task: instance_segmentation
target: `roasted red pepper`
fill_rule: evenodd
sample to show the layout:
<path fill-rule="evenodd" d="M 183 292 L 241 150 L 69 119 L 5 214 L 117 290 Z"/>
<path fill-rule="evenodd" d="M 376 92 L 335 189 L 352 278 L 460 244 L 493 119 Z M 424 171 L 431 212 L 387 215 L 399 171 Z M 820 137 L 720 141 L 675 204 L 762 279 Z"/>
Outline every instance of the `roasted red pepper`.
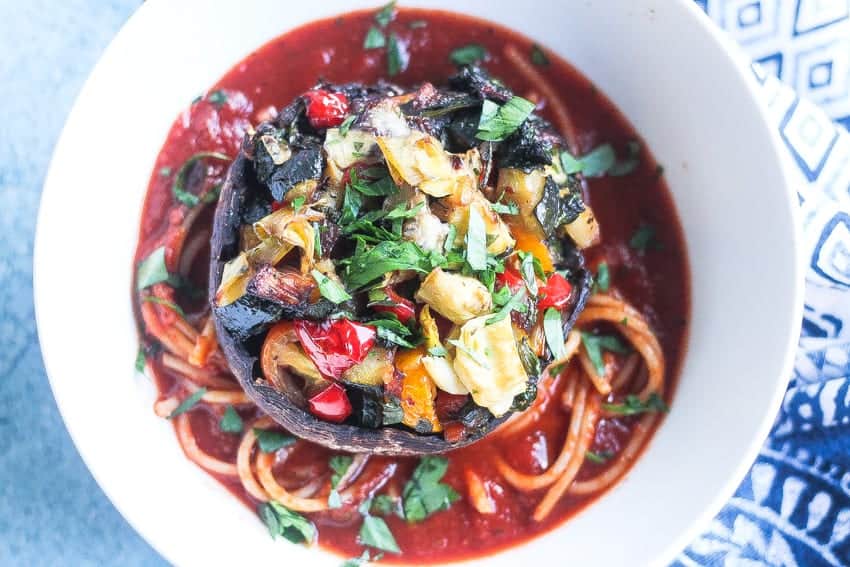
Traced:
<path fill-rule="evenodd" d="M 549 277 L 547 283 L 538 291 L 541 298 L 539 302 L 538 307 L 541 312 L 547 308 L 552 307 L 556 309 L 561 309 L 567 305 L 570 299 L 572 288 L 571 284 L 560 274 L 556 273 Z"/>
<path fill-rule="evenodd" d="M 503 272 L 496 275 L 496 279 L 497 287 L 507 286 L 511 291 L 514 294 L 525 287 L 525 283 L 523 278 L 520 273 L 510 266 L 507 266 Z"/>
<path fill-rule="evenodd" d="M 328 387 L 309 399 L 309 404 L 310 412 L 317 417 L 326 421 L 337 423 L 343 422 L 352 412 L 352 407 L 347 395 L 345 388 L 339 383 L 331 383 Z"/>
<path fill-rule="evenodd" d="M 316 128 L 329 128 L 339 126 L 344 120 L 348 112 L 349 108 L 347 97 L 342 93 L 336 93 L 321 89 L 314 89 L 306 92 L 304 96 L 307 98 L 307 106 L 306 110 L 307 116 L 312 126 Z"/>
<path fill-rule="evenodd" d="M 338 380 L 346 370 L 363 361 L 369 351 L 375 343 L 376 331 L 374 327 L 354 322 L 344 318 L 317 322 L 302 320 L 294 320 L 294 327 L 296 335 L 304 351 L 313 362 L 323 376 Z"/>
<path fill-rule="evenodd" d="M 395 314 L 401 323 L 406 324 L 416 316 L 415 307 L 411 301 L 399 295 L 390 286 L 383 289 L 387 297 L 386 302 L 394 305 L 384 305 L 378 304 L 372 305 L 373 309 L 378 312 L 387 312 Z"/>

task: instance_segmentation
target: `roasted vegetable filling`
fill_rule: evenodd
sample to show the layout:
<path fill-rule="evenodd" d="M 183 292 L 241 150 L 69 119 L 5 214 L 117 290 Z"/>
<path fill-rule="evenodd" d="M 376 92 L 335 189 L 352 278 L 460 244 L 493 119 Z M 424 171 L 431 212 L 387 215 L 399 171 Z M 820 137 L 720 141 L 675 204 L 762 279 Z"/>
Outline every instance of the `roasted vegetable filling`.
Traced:
<path fill-rule="evenodd" d="M 427 83 L 408 91 L 385 82 L 372 86 L 318 84 L 245 138 L 242 155 L 249 160 L 250 190 L 236 213 L 241 220 L 239 249 L 226 266 L 215 300 L 216 317 L 237 340 L 262 344 L 262 378 L 274 386 L 298 383 L 297 403 L 321 420 L 370 428 L 399 427 L 421 434 L 442 434 L 454 441 L 495 417 L 525 409 L 534 400 L 540 369 L 563 352 L 563 327 L 575 308 L 579 250 L 598 242 L 599 234 L 592 212 L 583 201 L 579 173 L 567 173 L 559 158 L 565 142 L 549 123 L 534 114 L 534 104 L 509 92 L 477 66 L 466 66 L 443 89 Z"/>

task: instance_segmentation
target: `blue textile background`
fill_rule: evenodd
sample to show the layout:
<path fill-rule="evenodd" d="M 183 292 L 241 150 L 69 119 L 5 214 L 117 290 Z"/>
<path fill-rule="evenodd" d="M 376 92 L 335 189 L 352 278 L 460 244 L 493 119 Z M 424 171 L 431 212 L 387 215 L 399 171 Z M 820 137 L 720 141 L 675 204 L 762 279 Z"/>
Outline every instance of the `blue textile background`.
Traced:
<path fill-rule="evenodd" d="M 753 70 L 764 84 L 764 99 L 794 163 L 810 263 L 807 284 L 806 312 L 794 380 L 771 436 L 748 477 L 708 531 L 677 558 L 677 565 L 786 566 L 850 565 L 850 381 L 850 173 L 850 136 L 828 118 L 850 128 L 850 0 L 695 0 L 761 66 Z M 0 197 L 0 469 L 0 565 L 163 565 L 163 561 L 124 521 L 100 491 L 70 442 L 49 389 L 38 348 L 32 303 L 32 242 L 39 195 L 53 146 L 77 91 L 107 43 L 138 5 L 138 0 L 31 0 L 27 2 L 0 0 Z"/>

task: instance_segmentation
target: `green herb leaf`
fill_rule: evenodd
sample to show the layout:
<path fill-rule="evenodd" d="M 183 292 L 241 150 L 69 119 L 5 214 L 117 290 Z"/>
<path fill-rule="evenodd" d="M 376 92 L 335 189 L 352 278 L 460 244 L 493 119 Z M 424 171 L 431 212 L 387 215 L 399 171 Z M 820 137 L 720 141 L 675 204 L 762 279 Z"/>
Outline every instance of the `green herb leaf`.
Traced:
<path fill-rule="evenodd" d="M 372 247 L 365 247 L 361 250 L 356 250 L 346 269 L 345 275 L 349 288 L 356 289 L 364 286 L 382 277 L 385 273 L 398 270 L 411 270 L 422 273 L 430 272 L 431 267 L 430 256 L 416 244 L 409 241 L 383 241 Z"/>
<path fill-rule="evenodd" d="M 386 516 L 395 515 L 403 517 L 402 513 L 399 506 L 399 499 L 386 494 L 378 494 L 372 501 L 370 511 L 373 513 Z"/>
<path fill-rule="evenodd" d="M 459 350 L 463 352 L 468 356 L 473 359 L 474 362 L 483 368 L 490 369 L 490 367 L 487 360 L 483 358 L 477 353 L 469 348 L 459 340 L 455 339 L 448 339 L 446 342 L 454 346 Z"/>
<path fill-rule="evenodd" d="M 600 292 L 608 292 L 610 285 L 610 277 L 609 268 L 607 262 L 600 262 L 597 269 L 597 273 L 594 284 L 595 289 Z"/>
<path fill-rule="evenodd" d="M 405 46 L 394 32 L 389 35 L 387 51 L 387 56 L 388 74 L 392 77 L 406 70 L 409 63 L 409 54 Z"/>
<path fill-rule="evenodd" d="M 207 96 L 207 100 L 212 104 L 219 108 L 224 105 L 227 101 L 227 97 L 226 93 L 222 90 L 218 89 L 213 91 Z"/>
<path fill-rule="evenodd" d="M 170 309 L 182 317 L 185 317 L 185 314 L 182 308 L 178 305 L 174 303 L 156 296 L 151 295 L 147 295 L 143 297 L 142 296 L 141 301 L 146 302 L 153 303 L 161 305 Z"/>
<path fill-rule="evenodd" d="M 272 430 L 254 428 L 253 432 L 257 439 L 258 446 L 263 453 L 272 453 L 282 448 L 295 444 L 297 440 L 292 436 L 278 431 Z"/>
<path fill-rule="evenodd" d="M 539 45 L 533 43 L 531 50 L 530 58 L 533 64 L 539 66 L 547 66 L 551 63 L 545 53 Z"/>
<path fill-rule="evenodd" d="M 624 354 L 629 352 L 629 349 L 620 341 L 618 337 L 611 335 L 596 335 L 586 332 L 581 332 L 582 343 L 598 375 L 605 376 L 605 367 L 602 352 L 606 351 Z"/>
<path fill-rule="evenodd" d="M 584 165 L 582 161 L 573 156 L 567 150 L 562 150 L 560 153 L 560 160 L 565 173 L 570 174 L 575 174 L 580 173 L 583 169 Z"/>
<path fill-rule="evenodd" d="M 179 169 L 172 186 L 172 192 L 176 201 L 190 207 L 194 207 L 202 202 L 200 197 L 188 191 L 185 185 L 189 174 L 194 166 L 199 161 L 209 159 L 229 162 L 232 160 L 228 156 L 218 152 L 199 152 L 190 157 Z M 210 202 L 205 200 L 204 202 Z"/>
<path fill-rule="evenodd" d="M 492 210 L 499 214 L 515 215 L 519 214 L 519 210 L 518 206 L 514 203 L 504 203 L 498 202 L 496 203 L 491 203 L 490 205 Z"/>
<path fill-rule="evenodd" d="M 416 344 L 405 338 L 413 335 L 412 331 L 399 321 L 396 315 L 389 313 L 385 313 L 382 318 L 369 321 L 365 324 L 376 327 L 377 335 L 388 342 L 396 344 L 405 348 L 415 348 Z"/>
<path fill-rule="evenodd" d="M 293 200 L 291 206 L 293 211 L 297 211 L 303 207 L 306 201 L 306 197 L 302 196 L 299 196 L 294 199 Z"/>
<path fill-rule="evenodd" d="M 371 183 L 365 181 L 360 179 L 355 169 L 351 169 L 350 186 L 365 196 L 385 196 L 397 194 L 399 189 L 388 174 Z"/>
<path fill-rule="evenodd" d="M 363 44 L 363 48 L 367 50 L 381 48 L 386 45 L 386 38 L 383 32 L 379 28 L 372 26 L 368 31 Z"/>
<path fill-rule="evenodd" d="M 492 293 L 493 304 L 499 307 L 504 306 L 512 297 L 510 286 L 504 285 L 499 290 Z"/>
<path fill-rule="evenodd" d="M 490 325 L 499 322 L 509 316 L 512 311 L 517 311 L 524 314 L 527 310 L 527 307 L 525 303 L 526 296 L 526 292 L 524 289 L 520 289 L 517 293 L 513 294 L 510 298 L 495 314 L 488 318 L 485 322 L 486 325 Z M 509 289 L 506 285 L 503 289 Z"/>
<path fill-rule="evenodd" d="M 444 252 L 447 254 L 453 251 L 455 242 L 457 235 L 457 229 L 455 225 L 449 223 L 447 235 L 444 244 Z"/>
<path fill-rule="evenodd" d="M 364 550 L 362 554 L 358 557 L 348 559 L 342 563 L 341 567 L 361 567 L 369 562 L 371 558 L 369 550 Z"/>
<path fill-rule="evenodd" d="M 306 517 L 288 509 L 276 501 L 261 504 L 258 508 L 258 514 L 266 525 L 272 538 L 282 537 L 294 543 L 311 542 L 316 536 L 316 527 Z"/>
<path fill-rule="evenodd" d="M 471 44 L 455 49 L 451 52 L 449 57 L 451 61 L 457 65 L 468 65 L 485 60 L 488 54 L 486 50 L 483 46 L 476 44 Z"/>
<path fill-rule="evenodd" d="M 383 218 L 387 220 L 404 219 L 414 218 L 425 205 L 424 200 L 410 208 L 407 203 L 402 203 L 386 213 Z"/>
<path fill-rule="evenodd" d="M 374 18 L 377 23 L 382 27 L 386 27 L 393 19 L 395 15 L 395 11 L 396 1 L 392 0 L 385 5 L 375 14 Z"/>
<path fill-rule="evenodd" d="M 639 166 L 640 144 L 636 141 L 631 141 L 627 143 L 627 155 L 625 159 L 616 161 L 616 163 L 611 166 L 607 172 L 610 176 L 623 176 L 631 173 Z"/>
<path fill-rule="evenodd" d="M 606 451 L 601 453 L 597 453 L 592 451 L 586 451 L 585 458 L 590 461 L 597 464 L 604 464 L 613 457 L 613 453 Z"/>
<path fill-rule="evenodd" d="M 352 299 L 343 286 L 317 270 L 313 269 L 311 273 L 319 288 L 321 295 L 335 304 L 339 304 Z"/>
<path fill-rule="evenodd" d="M 335 509 L 342 507 L 341 497 L 337 490 L 337 486 L 350 467 L 353 461 L 353 457 L 346 455 L 334 455 L 329 461 L 329 465 L 333 472 L 331 479 L 331 490 L 328 499 L 328 504 L 330 508 Z"/>
<path fill-rule="evenodd" d="M 243 429 L 243 420 L 233 407 L 233 406 L 228 405 L 219 423 L 220 430 L 227 433 L 240 433 Z"/>
<path fill-rule="evenodd" d="M 357 117 L 354 115 L 350 115 L 339 125 L 339 134 L 343 137 L 345 137 L 349 131 L 351 126 Z"/>
<path fill-rule="evenodd" d="M 168 419 L 172 419 L 191 410 L 201 399 L 206 393 L 207 389 L 202 387 L 183 400 L 168 417 Z"/>
<path fill-rule="evenodd" d="M 501 106 L 488 100 L 484 100 L 476 138 L 487 141 L 502 141 L 519 128 L 535 108 L 533 103 L 521 97 L 515 96 Z"/>
<path fill-rule="evenodd" d="M 163 166 L 165 167 L 161 167 L 159 171 L 159 175 L 163 177 L 167 177 L 171 175 L 172 171 L 172 168 L 167 166 Z"/>
<path fill-rule="evenodd" d="M 136 359 L 135 364 L 135 368 L 137 372 L 144 372 L 146 364 L 146 357 L 144 348 L 141 344 L 138 350 Z"/>
<path fill-rule="evenodd" d="M 655 238 L 656 231 L 654 226 L 647 224 L 642 224 L 637 230 L 629 241 L 629 246 L 641 255 L 645 254 L 647 250 L 651 248 L 657 249 L 661 248 Z"/>
<path fill-rule="evenodd" d="M 360 544 L 396 554 L 401 553 L 397 543 L 385 521 L 379 517 L 366 515 L 360 530 L 358 540 Z"/>
<path fill-rule="evenodd" d="M 602 404 L 602 408 L 609 412 L 621 415 L 628 416 L 656 412 L 665 413 L 669 412 L 669 408 L 660 396 L 656 393 L 652 393 L 645 402 L 635 395 L 628 395 L 623 404 Z"/>
<path fill-rule="evenodd" d="M 150 255 L 138 264 L 136 276 L 137 290 L 140 291 L 155 284 L 169 280 L 170 276 L 165 263 L 165 250 L 164 246 L 154 250 Z"/>
<path fill-rule="evenodd" d="M 587 177 L 600 177 L 606 174 L 611 167 L 616 163 L 616 155 L 613 148 L 610 144 L 602 144 L 581 158 L 582 168 L 583 174 Z"/>
<path fill-rule="evenodd" d="M 565 356 L 564 344 L 565 340 L 563 332 L 563 324 L 561 312 L 551 307 L 545 311 L 543 325 L 545 338 L 550 351 L 555 360 L 559 360 Z"/>
<path fill-rule="evenodd" d="M 458 500 L 459 496 L 453 488 L 441 481 L 448 468 L 448 461 L 445 457 L 427 456 L 421 459 L 411 478 L 406 484 L 403 491 L 403 507 L 405 517 L 409 523 L 419 522 L 439 511 L 449 509 L 452 503 Z"/>
<path fill-rule="evenodd" d="M 521 263 L 520 266 L 520 272 L 527 288 L 532 296 L 536 296 L 538 292 L 538 286 L 536 276 L 535 261 L 535 257 L 533 254 L 520 252 Z M 540 269 L 542 272 L 542 267 Z"/>
<path fill-rule="evenodd" d="M 487 265 L 487 255 L 486 230 L 483 219 L 478 211 L 475 207 L 469 207 L 469 218 L 466 239 L 467 248 L 466 253 L 466 259 L 471 269 L 478 271 L 486 269 Z"/>

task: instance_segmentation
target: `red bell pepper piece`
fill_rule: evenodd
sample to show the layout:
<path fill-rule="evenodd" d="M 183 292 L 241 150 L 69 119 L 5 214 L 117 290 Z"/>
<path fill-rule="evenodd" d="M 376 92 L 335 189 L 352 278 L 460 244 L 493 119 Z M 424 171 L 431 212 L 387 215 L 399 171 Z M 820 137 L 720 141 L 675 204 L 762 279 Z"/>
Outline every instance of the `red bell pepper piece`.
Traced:
<path fill-rule="evenodd" d="M 323 376 L 338 380 L 346 370 L 363 361 L 376 339 L 376 328 L 341 318 L 316 322 L 298 319 L 293 322 L 296 335 L 304 351 L 313 362 Z"/>
<path fill-rule="evenodd" d="M 352 408 L 345 389 L 341 384 L 334 382 L 313 397 L 309 399 L 309 407 L 312 414 L 326 421 L 337 423 L 343 422 L 352 412 Z"/>
<path fill-rule="evenodd" d="M 508 286 L 512 293 L 514 294 L 525 287 L 525 282 L 521 274 L 512 267 L 506 267 L 502 273 L 496 275 L 496 282 L 500 286 Z"/>
<path fill-rule="evenodd" d="M 567 305 L 570 299 L 572 288 L 571 284 L 560 274 L 556 273 L 548 278 L 547 284 L 538 291 L 541 298 L 539 302 L 538 307 L 541 312 L 550 307 L 557 309 L 561 309 Z"/>
<path fill-rule="evenodd" d="M 345 94 L 332 92 L 321 89 L 315 89 L 306 92 L 304 96 L 307 98 L 307 103 L 306 114 L 312 126 L 316 128 L 329 128 L 339 126 L 344 120 L 349 110 L 349 106 L 347 98 Z"/>
<path fill-rule="evenodd" d="M 411 301 L 399 295 L 390 286 L 383 289 L 387 297 L 386 301 L 394 305 L 384 305 L 376 304 L 371 307 L 378 312 L 389 312 L 395 314 L 401 323 L 406 324 L 416 316 L 415 307 Z"/>

